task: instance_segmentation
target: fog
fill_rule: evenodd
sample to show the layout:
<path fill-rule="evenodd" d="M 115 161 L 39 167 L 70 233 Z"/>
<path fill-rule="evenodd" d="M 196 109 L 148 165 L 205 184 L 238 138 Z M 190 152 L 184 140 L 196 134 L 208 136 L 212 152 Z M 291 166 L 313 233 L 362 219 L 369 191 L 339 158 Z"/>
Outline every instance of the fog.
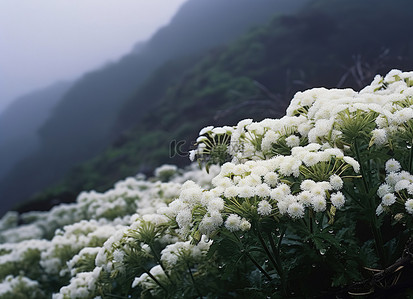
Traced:
<path fill-rule="evenodd" d="M 29 0 L 1 0 L 0 5 L 0 113 L 14 98 L 61 80 L 72 80 L 84 73 L 108 62 L 115 60 L 132 49 L 137 42 L 146 40 L 160 27 L 168 23 L 179 7 L 186 0 L 103 0 L 39 0 L 35 1 Z"/>

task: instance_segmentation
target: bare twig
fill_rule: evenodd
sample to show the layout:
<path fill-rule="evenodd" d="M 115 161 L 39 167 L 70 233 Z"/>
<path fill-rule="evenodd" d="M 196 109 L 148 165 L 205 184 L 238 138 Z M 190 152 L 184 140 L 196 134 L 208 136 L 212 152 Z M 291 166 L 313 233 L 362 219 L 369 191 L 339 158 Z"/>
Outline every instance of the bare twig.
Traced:
<path fill-rule="evenodd" d="M 379 56 L 370 63 L 363 61 L 361 54 L 352 55 L 353 63 L 350 67 L 344 65 L 343 67 L 346 71 L 341 77 L 337 84 L 337 88 L 342 88 L 348 79 L 352 78 L 360 89 L 371 81 L 373 77 L 377 74 L 379 69 L 385 65 L 385 61 L 390 51 L 390 50 L 386 48 L 381 52 Z"/>
<path fill-rule="evenodd" d="M 357 282 L 348 287 L 339 291 L 338 294 L 347 294 L 353 296 L 363 296 L 370 295 L 377 292 L 381 290 L 388 290 L 396 286 L 398 282 L 402 272 L 402 270 L 409 266 L 411 266 L 413 261 L 413 240 L 409 240 L 403 253 L 401 257 L 388 267 L 382 270 L 369 268 L 364 268 L 376 274 L 374 274 L 369 278 L 359 282 Z"/>

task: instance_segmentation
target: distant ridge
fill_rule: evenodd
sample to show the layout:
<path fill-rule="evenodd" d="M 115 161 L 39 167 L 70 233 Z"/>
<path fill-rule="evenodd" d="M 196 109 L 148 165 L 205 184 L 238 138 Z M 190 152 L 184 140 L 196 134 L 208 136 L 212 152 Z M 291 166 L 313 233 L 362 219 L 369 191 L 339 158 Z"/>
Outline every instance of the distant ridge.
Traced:
<path fill-rule="evenodd" d="M 124 104 L 156 69 L 169 60 L 189 55 L 196 55 L 210 48 L 234 39 L 250 27 L 254 25 L 262 24 L 274 14 L 292 12 L 308 0 L 253 0 L 190 0 L 184 4 L 169 24 L 160 30 L 136 52 L 132 52 L 119 60 L 86 74 L 74 83 L 61 99 L 48 120 L 40 129 L 41 145 L 37 152 L 15 166 L 0 183 L 0 197 L 16 203 L 24 200 L 46 187 L 56 182 L 65 175 L 69 169 L 101 152 L 118 136 L 119 132 L 113 130 L 118 118 L 118 114 Z M 145 107 L 156 104 L 142 99 L 142 103 L 136 111 L 136 119 L 141 117 L 148 111 Z"/>

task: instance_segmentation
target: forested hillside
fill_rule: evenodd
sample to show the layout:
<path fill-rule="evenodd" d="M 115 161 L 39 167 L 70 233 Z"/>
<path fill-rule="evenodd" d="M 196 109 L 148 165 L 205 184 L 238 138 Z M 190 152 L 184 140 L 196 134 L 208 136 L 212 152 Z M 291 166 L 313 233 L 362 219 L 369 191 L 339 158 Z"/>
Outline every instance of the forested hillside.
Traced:
<path fill-rule="evenodd" d="M 52 115 L 53 109 L 65 93 L 71 86 L 71 82 L 58 82 L 46 88 L 22 96 L 17 99 L 0 114 L 0 179 L 4 176 L 10 168 L 14 166 L 21 159 L 29 155 L 40 146 L 40 139 L 37 132 L 46 121 L 48 117 Z"/>
<path fill-rule="evenodd" d="M 53 114 L 40 129 L 41 146 L 37 151 L 14 167 L 0 183 L 0 193 L 3 199 L 14 202 L 23 200 L 62 178 L 65 173 L 79 163 L 91 158 L 104 150 L 119 134 L 115 127 L 124 103 L 131 97 L 156 69 L 171 59 L 180 59 L 194 64 L 199 58 L 201 52 L 233 39 L 253 25 L 262 24 L 275 13 L 289 13 L 295 11 L 301 4 L 309 0 L 282 1 L 260 0 L 256 1 L 244 0 L 190 0 L 183 5 L 169 25 L 161 29 L 149 40 L 118 61 L 88 73 L 74 83 L 59 102 Z M 137 123 L 160 98 L 141 97 L 134 105 L 133 121 Z M 25 187 L 21 188 L 22 183 Z"/>

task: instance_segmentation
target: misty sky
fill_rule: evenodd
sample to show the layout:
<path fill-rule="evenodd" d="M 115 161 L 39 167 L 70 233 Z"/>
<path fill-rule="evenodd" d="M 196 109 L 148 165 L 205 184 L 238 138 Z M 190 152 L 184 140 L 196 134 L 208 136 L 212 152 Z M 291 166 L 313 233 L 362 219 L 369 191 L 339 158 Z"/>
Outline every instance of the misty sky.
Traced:
<path fill-rule="evenodd" d="M 160 27 L 167 24 L 179 7 L 185 0 L 17 0 L 0 0 L 0 112 L 12 99 L 29 92 L 50 85 L 56 81 L 74 79 L 86 71 L 91 70 L 104 64 L 109 61 L 113 61 L 130 51 L 136 42 L 146 40 Z"/>

